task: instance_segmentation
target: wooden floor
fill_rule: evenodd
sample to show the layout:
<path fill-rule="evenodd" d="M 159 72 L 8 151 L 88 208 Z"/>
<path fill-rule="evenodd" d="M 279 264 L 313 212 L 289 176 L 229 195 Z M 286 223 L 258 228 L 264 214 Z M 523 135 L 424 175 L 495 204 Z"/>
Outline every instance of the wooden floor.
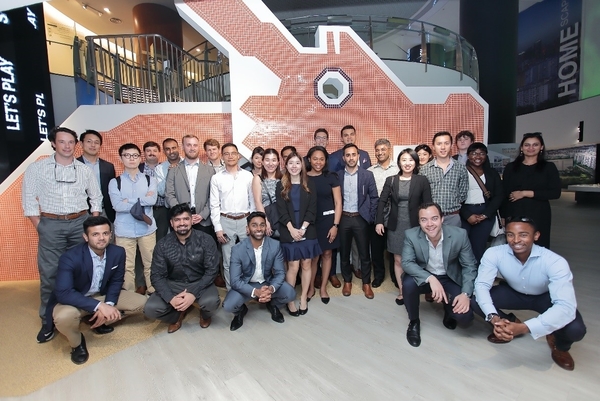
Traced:
<path fill-rule="evenodd" d="M 266 309 L 252 303 L 243 327 L 234 333 L 229 331 L 231 315 L 220 309 L 209 329 L 200 329 L 196 319 L 188 319 L 180 331 L 172 334 L 163 333 L 89 366 L 22 399 L 31 400 L 193 400 L 511 400 L 596 400 L 600 391 L 600 314 L 598 288 L 600 281 L 600 206 L 575 205 L 573 194 L 565 193 L 561 199 L 553 203 L 552 248 L 569 259 L 574 275 L 579 308 L 588 328 L 588 335 L 570 350 L 577 364 L 573 373 L 562 370 L 553 363 L 545 339 L 534 341 L 529 335 L 505 345 L 494 345 L 486 341 L 489 327 L 478 317 L 470 328 L 450 331 L 442 327 L 442 307 L 425 303 L 421 304 L 422 344 L 419 348 L 410 347 L 405 338 L 407 320 L 405 308 L 395 305 L 393 293 L 379 294 L 369 301 L 360 293 L 348 298 L 336 297 L 324 306 L 317 297 L 310 302 L 308 315 L 294 318 L 287 315 L 284 325 L 272 322 Z M 520 319 L 531 317 L 533 313 L 519 312 Z"/>

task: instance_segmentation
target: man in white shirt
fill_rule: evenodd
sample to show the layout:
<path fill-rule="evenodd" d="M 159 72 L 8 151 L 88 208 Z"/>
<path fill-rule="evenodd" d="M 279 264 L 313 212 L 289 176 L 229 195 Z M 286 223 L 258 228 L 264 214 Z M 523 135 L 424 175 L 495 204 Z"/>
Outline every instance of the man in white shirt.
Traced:
<path fill-rule="evenodd" d="M 237 239 L 241 240 L 247 237 L 245 219 L 255 208 L 252 187 L 253 174 L 238 167 L 238 161 L 240 157 L 237 146 L 231 142 L 222 146 L 222 154 L 225 165 L 225 169 L 214 175 L 210 183 L 210 214 L 214 227 L 217 240 L 221 245 L 225 280 L 227 289 L 231 289 L 229 271 L 231 250 Z"/>
<path fill-rule="evenodd" d="M 552 359 L 562 368 L 568 370 L 574 370 L 574 361 L 568 351 L 573 343 L 581 340 L 587 332 L 581 315 L 578 311 L 572 280 L 573 276 L 565 259 L 546 248 L 534 244 L 540 235 L 533 220 L 526 217 L 508 218 L 505 228 L 508 244 L 489 248 L 483 256 L 475 284 L 475 297 L 471 302 L 474 312 L 483 317 L 493 326 L 493 333 L 488 336 L 488 341 L 497 344 L 510 342 L 514 337 L 528 333 L 535 339 L 545 335 L 551 350 Z M 522 322 L 512 314 L 508 315 L 500 309 L 537 311 L 539 315 L 526 321 Z M 503 278 L 499 285 L 492 286 L 499 272 Z"/>
<path fill-rule="evenodd" d="M 231 332 L 239 329 L 243 324 L 243 319 L 248 310 L 245 303 L 251 299 L 255 299 L 260 303 L 265 304 L 274 322 L 284 323 L 284 318 L 278 308 L 294 300 L 296 296 L 295 289 L 285 281 L 285 272 L 282 253 L 279 242 L 265 235 L 266 225 L 266 215 L 262 212 L 252 212 L 247 218 L 247 228 L 249 236 L 233 247 L 231 254 L 230 272 L 231 276 L 231 288 L 222 304 L 225 310 L 235 314 L 230 326 Z"/>

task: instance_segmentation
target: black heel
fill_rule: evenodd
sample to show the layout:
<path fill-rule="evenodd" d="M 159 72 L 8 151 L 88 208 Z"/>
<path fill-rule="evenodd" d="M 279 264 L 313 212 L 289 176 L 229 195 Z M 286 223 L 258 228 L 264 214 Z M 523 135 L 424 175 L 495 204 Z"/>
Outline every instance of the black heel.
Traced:
<path fill-rule="evenodd" d="M 290 307 L 286 305 L 286 308 L 289 314 L 294 317 L 298 317 L 300 315 L 300 311 L 298 310 L 297 310 L 293 312 L 288 308 Z"/>

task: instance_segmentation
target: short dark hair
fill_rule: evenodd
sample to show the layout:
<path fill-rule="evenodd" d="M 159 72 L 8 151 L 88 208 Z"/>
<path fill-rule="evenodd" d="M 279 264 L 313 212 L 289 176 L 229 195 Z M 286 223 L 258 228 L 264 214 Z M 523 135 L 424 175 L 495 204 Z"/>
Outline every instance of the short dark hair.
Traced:
<path fill-rule="evenodd" d="M 119 152 L 119 156 L 121 156 L 124 151 L 129 149 L 133 149 L 137 150 L 141 155 L 141 151 L 140 149 L 136 144 L 130 143 L 126 143 L 121 146 L 118 151 Z"/>
<path fill-rule="evenodd" d="M 440 216 L 443 217 L 443 213 L 441 208 L 439 204 L 435 202 L 426 202 L 419 205 L 418 211 L 427 209 L 431 207 L 436 207 L 439 212 Z"/>
<path fill-rule="evenodd" d="M 453 138 L 449 131 L 441 131 L 436 133 L 435 133 L 432 140 L 432 144 L 435 144 L 435 141 L 437 137 L 444 136 L 449 136 L 450 138 L 450 144 L 454 143 L 453 142 Z"/>
<path fill-rule="evenodd" d="M 520 216 L 514 217 L 516 216 L 511 216 L 506 218 L 505 223 L 505 227 L 512 223 L 519 223 L 519 222 L 528 224 L 534 228 L 534 232 L 539 231 L 537 225 L 533 219 L 525 216 Z"/>
<path fill-rule="evenodd" d="M 397 164 L 399 168 L 400 166 L 400 160 L 402 156 L 402 155 L 406 154 L 410 155 L 415 162 L 415 166 L 413 172 L 414 175 L 418 174 L 419 170 L 419 158 L 417 154 L 413 149 L 409 148 L 404 148 L 399 154 L 397 158 Z M 400 168 L 399 174 L 402 174 L 402 169 Z"/>
<path fill-rule="evenodd" d="M 255 212 L 251 212 L 247 217 L 247 224 L 249 225 L 252 219 L 256 217 L 260 217 L 264 219 L 266 222 L 266 215 L 264 212 L 258 211 L 253 211 Z"/>
<path fill-rule="evenodd" d="M 313 139 L 316 139 L 317 134 L 322 132 L 326 134 L 328 140 L 329 135 L 327 130 L 324 128 L 319 128 L 314 132 Z"/>
<path fill-rule="evenodd" d="M 356 148 L 358 154 L 359 149 L 357 145 L 353 143 L 351 144 L 346 144 L 342 149 L 342 155 L 344 155 L 346 149 L 352 147 Z"/>
<path fill-rule="evenodd" d="M 162 143 L 164 149 L 165 144 L 168 142 L 174 142 L 178 145 L 179 145 L 178 141 L 176 139 L 172 138 L 166 138 Z"/>
<path fill-rule="evenodd" d="M 160 145 L 156 142 L 152 141 L 147 141 L 149 142 L 144 143 L 143 148 L 144 152 L 147 148 L 152 147 L 156 147 L 160 153 L 161 149 Z"/>
<path fill-rule="evenodd" d="M 188 203 L 181 203 L 181 204 L 174 205 L 176 206 L 170 208 L 169 218 L 172 219 L 184 213 L 188 213 L 191 217 L 192 213 L 192 212 L 190 207 Z"/>
<path fill-rule="evenodd" d="M 88 129 L 81 134 L 79 140 L 83 142 L 86 136 L 89 135 L 93 135 L 97 136 L 100 141 L 100 145 L 104 144 L 103 143 L 103 139 L 100 133 L 99 132 L 94 130 Z"/>
<path fill-rule="evenodd" d="M 78 140 L 78 138 L 76 132 L 70 129 L 65 127 L 58 126 L 51 129 L 47 137 L 50 142 L 55 142 L 57 133 L 62 132 L 64 132 L 70 134 L 74 137 L 76 144 Z"/>
<path fill-rule="evenodd" d="M 461 138 L 466 136 L 467 137 L 472 141 L 470 142 L 475 142 L 475 138 L 473 133 L 472 132 L 467 130 L 462 130 L 464 131 L 461 131 L 457 134 L 456 135 L 455 140 L 457 141 Z"/>
<path fill-rule="evenodd" d="M 295 147 L 291 145 L 287 145 L 282 148 L 280 153 L 282 156 L 283 158 L 283 154 L 286 150 L 290 150 L 294 153 L 297 153 L 297 151 Z"/>
<path fill-rule="evenodd" d="M 107 217 L 103 216 L 89 216 L 83 223 L 83 229 L 85 234 L 87 235 L 89 227 L 93 227 L 103 225 L 107 225 L 109 226 L 109 230 L 112 231 L 112 226 L 110 221 Z"/>
<path fill-rule="evenodd" d="M 233 147 L 239 152 L 237 145 L 233 144 L 235 143 L 229 142 L 222 145 L 221 150 L 223 150 L 228 147 Z"/>
<path fill-rule="evenodd" d="M 352 125 L 346 125 L 340 130 L 340 134 L 341 136 L 343 135 L 343 131 L 347 129 L 351 129 L 355 131 L 356 133 L 356 130 L 354 126 Z"/>

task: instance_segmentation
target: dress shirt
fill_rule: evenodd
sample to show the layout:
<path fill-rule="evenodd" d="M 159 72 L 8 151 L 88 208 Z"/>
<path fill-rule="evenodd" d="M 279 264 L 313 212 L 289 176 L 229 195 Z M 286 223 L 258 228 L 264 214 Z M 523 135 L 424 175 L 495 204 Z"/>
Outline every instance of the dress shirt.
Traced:
<path fill-rule="evenodd" d="M 368 168 L 367 170 L 373 173 L 378 193 L 379 197 L 380 196 L 384 186 L 386 178 L 394 175 L 398 174 L 400 170 L 398 166 L 394 162 L 390 162 L 387 168 L 383 168 L 379 163 Z"/>
<path fill-rule="evenodd" d="M 208 165 L 214 168 L 215 172 L 218 173 L 224 170 L 225 168 L 224 162 L 221 160 L 219 160 L 219 164 L 213 164 L 212 161 L 208 160 Z"/>
<path fill-rule="evenodd" d="M 22 204 L 25 216 L 39 216 L 41 212 L 63 215 L 80 212 L 89 208 L 91 212 L 102 212 L 102 195 L 99 183 L 91 169 L 74 158 L 70 165 L 66 166 L 56 163 L 54 155 L 47 158 L 32 163 L 26 170 L 23 181 L 22 194 Z M 88 197 L 91 203 L 88 207 Z"/>
<path fill-rule="evenodd" d="M 133 180 L 129 174 L 125 172 L 121 176 L 121 190 L 118 189 L 116 179 L 112 179 L 109 183 L 109 193 L 116 215 L 114 226 L 115 235 L 119 237 L 130 238 L 137 238 L 151 234 L 157 230 L 152 207 L 156 202 L 157 196 L 157 187 L 156 180 L 151 176 L 149 186 L 145 174 L 138 172 Z M 139 198 L 145 214 L 152 219 L 152 224 L 148 225 L 143 221 L 136 220 L 130 213 L 131 208 L 136 202 Z M 147 196 L 147 192 L 152 192 L 152 195 Z"/>
<path fill-rule="evenodd" d="M 255 267 L 255 271 L 250 280 L 250 282 L 252 282 L 263 283 L 265 280 L 262 268 L 262 253 L 264 240 L 263 238 L 263 242 L 258 248 L 254 248 L 255 260 L 256 262 Z"/>
<path fill-rule="evenodd" d="M 150 167 L 146 162 L 144 165 L 144 174 L 150 177 L 154 177 L 156 179 L 157 183 L 157 200 L 154 206 L 165 206 L 164 190 L 163 188 L 163 195 L 160 195 L 160 193 L 158 193 L 159 175 L 158 171 L 161 170 L 161 164 L 159 164 L 153 167 Z M 164 189 L 164 184 L 163 183 L 163 187 Z"/>
<path fill-rule="evenodd" d="M 549 291 L 553 306 L 538 316 L 524 322 L 528 327 L 531 334 L 534 339 L 544 336 L 562 328 L 575 319 L 577 305 L 572 281 L 573 277 L 568 264 L 564 258 L 545 248 L 537 245 L 533 245 L 530 256 L 524 264 L 517 259 L 509 245 L 508 244 L 489 248 L 483 255 L 475 284 L 475 293 L 477 302 L 485 315 L 497 312 L 490 295 L 490 290 L 498 273 L 500 273 L 512 289 L 526 295 L 541 295 Z"/>
<path fill-rule="evenodd" d="M 212 178 L 210 184 L 210 198 L 211 220 L 214 226 L 215 232 L 222 231 L 221 218 L 221 213 L 228 214 L 242 214 L 254 211 L 255 207 L 252 186 L 253 174 L 238 167 L 235 174 L 231 174 L 225 169 L 215 174 Z"/>
<path fill-rule="evenodd" d="M 90 296 L 95 294 L 99 292 L 101 285 L 105 269 L 106 259 L 106 252 L 103 253 L 102 257 L 98 256 L 92 249 L 88 247 L 91 257 L 93 266 L 92 281 L 89 289 L 85 296 Z"/>
<path fill-rule="evenodd" d="M 466 163 L 468 160 L 468 155 L 466 153 L 461 155 L 460 153 L 456 155 L 456 160 L 464 165 L 466 165 Z"/>
<path fill-rule="evenodd" d="M 82 156 L 85 165 L 89 167 L 93 172 L 96 177 L 99 184 L 100 186 L 100 176 L 99 159 L 96 159 L 96 160 L 95 164 L 90 161 L 84 156 Z"/>
<path fill-rule="evenodd" d="M 190 164 L 187 159 L 184 159 L 184 164 L 188 180 L 189 185 L 190 199 L 190 207 L 193 208 L 195 207 L 195 190 L 198 171 L 200 162 L 199 159 Z"/>
<path fill-rule="evenodd" d="M 444 214 L 451 213 L 460 210 L 462 203 L 467 199 L 468 185 L 468 171 L 464 165 L 455 161 L 454 159 L 450 158 L 450 163 L 445 170 L 438 166 L 436 158 L 420 168 L 419 174 L 427 177 L 429 181 L 431 189 L 433 201 L 439 204 Z"/>
<path fill-rule="evenodd" d="M 344 182 L 343 205 L 343 211 L 346 212 L 354 213 L 358 212 L 358 170 L 357 168 L 353 174 L 350 174 L 345 168 L 344 173 Z"/>
<path fill-rule="evenodd" d="M 477 181 L 470 172 L 468 175 L 469 188 L 465 202 L 465 204 L 480 204 L 485 203 L 485 198 L 481 189 Z M 486 182 L 485 174 L 481 174 L 480 178 L 485 185 Z"/>
<path fill-rule="evenodd" d="M 429 258 L 427 262 L 426 270 L 431 273 L 435 275 L 446 275 L 446 270 L 444 266 L 443 259 L 443 232 L 441 232 L 441 237 L 436 247 L 430 240 L 426 235 L 426 239 L 428 243 L 429 251 Z"/>

